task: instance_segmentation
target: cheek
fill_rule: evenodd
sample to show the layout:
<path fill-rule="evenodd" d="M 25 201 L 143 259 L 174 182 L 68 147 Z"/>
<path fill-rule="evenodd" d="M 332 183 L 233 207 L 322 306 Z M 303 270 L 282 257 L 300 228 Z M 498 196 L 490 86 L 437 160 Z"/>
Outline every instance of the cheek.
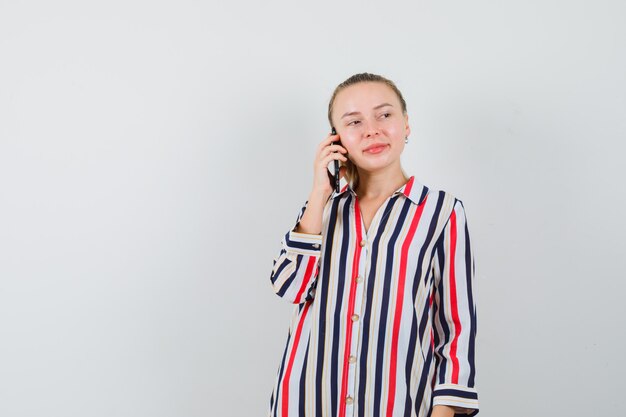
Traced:
<path fill-rule="evenodd" d="M 358 150 L 358 145 L 356 139 L 355 141 L 353 137 L 345 136 L 340 138 L 340 140 L 343 147 L 350 153 L 356 152 L 357 148 Z"/>
<path fill-rule="evenodd" d="M 404 131 L 404 125 L 399 123 L 395 124 L 391 124 L 388 128 L 389 133 L 393 134 L 394 136 L 397 135 L 401 135 Z"/>

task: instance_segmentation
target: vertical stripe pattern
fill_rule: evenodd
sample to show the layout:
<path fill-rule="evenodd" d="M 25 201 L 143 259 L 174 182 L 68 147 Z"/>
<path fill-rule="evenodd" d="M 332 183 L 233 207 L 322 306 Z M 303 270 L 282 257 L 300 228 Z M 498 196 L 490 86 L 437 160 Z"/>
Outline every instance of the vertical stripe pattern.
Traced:
<path fill-rule="evenodd" d="M 473 293 L 475 266 L 464 204 L 450 193 L 430 189 L 412 177 L 405 184 L 388 197 L 375 214 L 367 230 L 364 225 L 358 197 L 350 185 L 331 195 L 324 208 L 322 234 L 314 235 L 294 231 L 306 209 L 307 201 L 298 214 L 294 227 L 284 235 L 279 253 L 273 261 L 270 282 L 275 293 L 295 306 L 286 342 L 269 401 L 268 417 L 398 417 L 427 417 L 435 405 L 446 405 L 459 408 L 461 413 L 472 416 L 478 413 L 478 394 L 475 384 L 476 305 Z"/>

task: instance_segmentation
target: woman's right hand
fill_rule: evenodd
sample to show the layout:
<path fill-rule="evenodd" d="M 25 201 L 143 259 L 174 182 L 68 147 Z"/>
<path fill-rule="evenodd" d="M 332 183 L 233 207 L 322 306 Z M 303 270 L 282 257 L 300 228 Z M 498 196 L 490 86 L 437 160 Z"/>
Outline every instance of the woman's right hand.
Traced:
<path fill-rule="evenodd" d="M 327 166 L 334 160 L 347 161 L 346 155 L 348 151 L 342 146 L 331 142 L 339 140 L 339 136 L 331 134 L 318 145 L 314 163 L 314 180 L 313 189 L 307 201 L 306 209 L 301 218 L 294 231 L 296 232 L 312 234 L 322 234 L 323 211 L 328 199 L 332 193 L 334 188 L 334 179 Z M 340 169 L 340 178 L 345 175 L 346 167 L 342 166 Z"/>
<path fill-rule="evenodd" d="M 327 197 L 331 195 L 334 189 L 334 181 L 333 174 L 329 171 L 328 166 L 333 160 L 347 161 L 347 157 L 343 154 L 347 154 L 347 150 L 342 146 L 338 144 L 331 144 L 339 141 L 339 135 L 334 135 L 330 134 L 318 145 L 314 163 L 314 174 L 313 193 Z M 341 165 L 340 170 L 340 179 L 345 175 L 346 167 Z"/>

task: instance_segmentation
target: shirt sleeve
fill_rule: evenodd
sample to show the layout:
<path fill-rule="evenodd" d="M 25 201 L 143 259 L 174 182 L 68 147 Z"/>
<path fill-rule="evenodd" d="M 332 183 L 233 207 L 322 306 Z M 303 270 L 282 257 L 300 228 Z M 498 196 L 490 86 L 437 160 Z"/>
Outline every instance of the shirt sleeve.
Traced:
<path fill-rule="evenodd" d="M 435 290 L 434 330 L 433 334 L 436 364 L 435 385 L 433 391 L 433 405 L 446 405 L 455 408 L 455 416 L 476 415 L 479 407 L 477 391 L 475 387 L 475 340 L 477 331 L 476 318 L 476 308 L 473 292 L 475 265 L 464 206 L 461 200 L 455 199 L 454 207 L 440 238 L 437 243 L 434 266 Z"/>
<path fill-rule="evenodd" d="M 308 200 L 299 212 L 295 226 L 285 234 L 282 240 L 280 252 L 274 260 L 270 279 L 273 289 L 276 294 L 292 303 L 299 304 L 313 299 L 319 270 L 319 263 L 321 251 L 322 234 L 311 234 L 294 232 L 298 225 L 306 209 Z"/>

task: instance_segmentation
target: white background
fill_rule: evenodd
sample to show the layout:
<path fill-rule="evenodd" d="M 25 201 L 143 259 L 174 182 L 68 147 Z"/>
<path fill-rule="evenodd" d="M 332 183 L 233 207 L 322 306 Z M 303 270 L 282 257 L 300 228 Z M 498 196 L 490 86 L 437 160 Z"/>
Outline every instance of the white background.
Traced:
<path fill-rule="evenodd" d="M 272 261 L 310 191 L 315 147 L 329 132 L 325 111 L 333 88 L 350 75 L 367 70 L 394 79 L 407 100 L 412 133 L 402 158 L 405 171 L 430 187 L 447 190 L 464 201 L 476 256 L 478 317 L 478 386 L 483 417 L 619 415 L 623 410 L 626 276 L 624 272 L 626 95 L 626 5 L 622 0 L 438 1 L 232 2 L 188 1 L 0 2 L 0 416 L 110 417 L 265 416 L 293 307 L 274 295 L 268 282 Z"/>

